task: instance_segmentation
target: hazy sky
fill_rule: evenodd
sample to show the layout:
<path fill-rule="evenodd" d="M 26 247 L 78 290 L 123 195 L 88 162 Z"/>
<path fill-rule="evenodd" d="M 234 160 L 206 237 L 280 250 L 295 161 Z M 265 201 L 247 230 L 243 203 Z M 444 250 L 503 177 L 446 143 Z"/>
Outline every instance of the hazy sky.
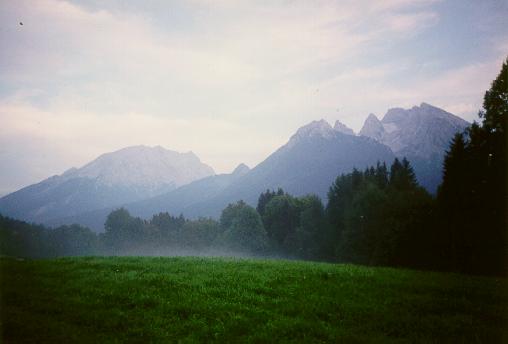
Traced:
<path fill-rule="evenodd" d="M 339 120 L 358 131 L 367 115 L 372 112 L 381 117 L 389 107 L 409 107 L 425 101 L 470 120 L 475 119 L 485 91 L 500 69 L 502 61 L 508 55 L 508 1 L 434 1 L 430 0 L 346 1 L 224 1 L 220 0 L 152 1 L 114 1 L 2 0 L 0 6 L 0 194 L 4 194 L 75 166 L 79 167 L 102 153 L 137 144 L 156 145 L 183 152 L 191 150 L 218 172 L 228 172 L 242 161 L 253 167 L 286 141 L 297 128 L 315 119 Z"/>

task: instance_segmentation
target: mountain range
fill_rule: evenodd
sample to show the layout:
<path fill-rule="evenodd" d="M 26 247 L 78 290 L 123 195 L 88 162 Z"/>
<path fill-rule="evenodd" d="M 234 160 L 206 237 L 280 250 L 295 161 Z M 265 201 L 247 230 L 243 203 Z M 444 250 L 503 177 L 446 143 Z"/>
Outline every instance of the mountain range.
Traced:
<path fill-rule="evenodd" d="M 444 154 L 453 135 L 465 129 L 469 123 L 450 113 L 425 103 L 410 109 L 393 108 L 389 110 L 381 120 L 372 114 L 368 116 L 359 134 L 338 121 L 332 126 L 324 120 L 314 121 L 298 129 L 289 141 L 252 169 L 241 163 L 232 173 L 215 175 L 212 169 L 203 163 L 192 153 L 178 153 L 159 147 L 130 147 L 103 155 L 79 169 L 72 169 L 59 176 L 52 177 L 40 183 L 29 186 L 0 199 L 0 213 L 24 220 L 55 226 L 63 224 L 80 223 L 101 232 L 105 219 L 111 210 L 123 206 L 134 215 L 146 218 L 158 212 L 167 211 L 173 214 L 183 213 L 187 217 L 211 216 L 218 217 L 222 209 L 230 203 L 241 199 L 254 206 L 260 193 L 268 189 L 282 188 L 293 195 L 316 194 L 326 201 L 327 190 L 338 175 L 349 172 L 354 168 L 363 169 L 380 161 L 390 164 L 395 157 L 407 157 L 414 167 L 418 181 L 431 192 L 435 191 L 441 179 L 441 167 Z"/>
<path fill-rule="evenodd" d="M 73 216 L 81 213 L 148 198 L 168 192 L 191 182 L 214 174 L 214 170 L 209 166 L 202 163 L 193 152 L 180 153 L 159 147 L 133 146 L 110 153 L 103 154 L 93 161 L 78 169 L 72 168 L 60 175 L 51 177 L 39 183 L 25 187 L 0 199 L 0 213 L 30 222 L 45 223 L 58 218 Z"/>

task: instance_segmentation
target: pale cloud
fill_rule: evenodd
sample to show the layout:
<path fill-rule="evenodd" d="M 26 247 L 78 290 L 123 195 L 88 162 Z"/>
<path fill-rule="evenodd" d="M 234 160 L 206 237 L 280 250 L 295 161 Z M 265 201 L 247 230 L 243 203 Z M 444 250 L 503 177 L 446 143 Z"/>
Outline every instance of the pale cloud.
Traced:
<path fill-rule="evenodd" d="M 500 71 L 502 63 L 506 56 L 501 55 L 496 59 L 483 63 L 476 63 L 452 69 L 442 74 L 429 79 L 421 80 L 410 87 L 403 89 L 386 88 L 375 93 L 378 97 L 393 100 L 397 102 L 398 106 L 412 106 L 420 101 L 424 101 L 443 108 L 470 121 L 478 120 L 477 115 L 482 106 L 485 91 L 490 88 L 490 84 Z"/>
<path fill-rule="evenodd" d="M 371 7 L 377 10 L 398 10 L 402 8 L 413 7 L 428 6 L 441 1 L 439 0 L 385 0 L 381 1 L 367 1 Z"/>
<path fill-rule="evenodd" d="M 134 144 L 159 145 L 178 151 L 192 150 L 219 172 L 231 171 L 239 162 L 255 165 L 285 142 L 298 127 L 317 118 L 340 119 L 358 131 L 368 112 L 382 112 L 391 106 L 410 106 L 426 101 L 470 118 L 499 66 L 499 57 L 507 42 L 496 41 L 496 56 L 485 61 L 470 63 L 427 75 L 411 75 L 414 66 L 410 49 L 380 62 L 386 47 L 396 43 L 404 45 L 440 24 L 442 19 L 435 7 L 441 2 L 420 0 L 358 1 L 294 1 L 286 2 L 210 1 L 200 0 L 184 2 L 187 12 L 179 24 L 158 20 L 155 12 L 134 11 L 111 7 L 92 8 L 60 0 L 0 2 L 0 119 L 2 123 L 0 159 L 10 162 L 23 156 L 26 177 L 13 179 L 13 173 L 0 175 L 1 189 L 16 188 L 72 166 L 80 166 L 102 153 Z M 173 11 L 172 4 L 161 2 L 160 12 Z M 47 161 L 27 158 L 36 151 Z"/>
<path fill-rule="evenodd" d="M 410 32 L 414 34 L 423 29 L 427 27 L 435 25 L 439 18 L 437 14 L 433 12 L 423 12 L 415 14 L 396 14 L 389 17 L 386 22 L 390 29 L 397 32 L 403 32 L 405 33 Z"/>
<path fill-rule="evenodd" d="M 196 118 L 191 121 L 183 119 L 174 119 L 137 113 L 127 113 L 120 117 L 113 115 L 105 115 L 98 117 L 93 114 L 69 109 L 62 109 L 45 111 L 23 103 L 0 103 L 0 115 L 3 125 L 10 130 L 1 136 L 40 142 L 59 142 L 61 153 L 69 156 L 74 155 L 71 166 L 79 166 L 98 155 L 105 152 L 131 145 L 145 144 L 154 146 L 161 145 L 181 152 L 192 150 L 200 156 L 215 157 L 215 161 L 204 159 L 206 163 L 220 166 L 221 162 L 214 152 L 222 152 L 227 156 L 232 155 L 238 160 L 245 151 L 249 155 L 258 153 L 248 146 L 234 145 L 229 142 L 240 143 L 257 138 L 260 134 L 250 132 L 246 129 L 230 122 L 217 119 Z M 266 136 L 256 145 L 259 150 L 265 150 L 268 145 L 270 149 L 275 142 Z M 213 135 L 217 140 L 202 140 L 203 136 L 208 138 Z M 224 136 L 228 140 L 219 140 Z"/>
<path fill-rule="evenodd" d="M 412 31 L 423 23 L 429 24 L 429 18 L 435 18 L 437 14 L 430 12 L 418 12 L 414 14 L 387 13 L 385 8 L 375 11 L 367 11 L 367 4 L 359 5 L 325 2 L 319 3 L 299 2 L 289 6 L 248 6 L 228 7 L 222 12 L 214 6 L 219 18 L 228 19 L 219 23 L 212 17 L 203 19 L 204 23 L 194 32 L 160 32 L 145 19 L 134 15 L 114 15 L 106 11 L 89 12 L 75 5 L 55 0 L 43 0 L 24 6 L 12 5 L 6 7 L 16 15 L 25 18 L 21 43 L 8 49 L 6 61 L 13 63 L 10 77 L 34 76 L 73 77 L 86 76 L 86 72 L 106 72 L 109 81 L 112 73 L 127 74 L 135 78 L 148 79 L 154 77 L 170 76 L 180 81 L 186 81 L 206 85 L 248 82 L 249 79 L 285 75 L 296 72 L 321 61 L 338 60 L 355 53 L 362 45 L 383 34 Z M 364 20 L 372 21 L 372 26 L 362 33 L 350 31 L 360 17 Z"/>

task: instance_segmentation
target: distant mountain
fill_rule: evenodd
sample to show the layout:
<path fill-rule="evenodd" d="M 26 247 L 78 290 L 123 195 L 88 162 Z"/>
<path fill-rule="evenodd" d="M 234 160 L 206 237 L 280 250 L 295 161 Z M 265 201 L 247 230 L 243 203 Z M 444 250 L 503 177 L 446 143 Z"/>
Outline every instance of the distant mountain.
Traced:
<path fill-rule="evenodd" d="M 198 216 L 203 215 L 218 216 L 220 212 L 228 203 L 241 199 L 255 206 L 260 193 L 268 189 L 275 189 L 279 187 L 294 195 L 316 194 L 326 201 L 328 189 L 339 174 L 349 172 L 354 168 L 363 169 L 380 161 L 392 162 L 394 155 L 388 147 L 369 138 L 345 134 L 340 130 L 335 130 L 324 120 L 310 122 L 311 123 L 298 129 L 287 143 L 254 168 L 242 178 L 232 184 L 214 198 L 193 205 L 184 209 L 184 214 L 188 216 Z"/>
<path fill-rule="evenodd" d="M 183 214 L 190 217 L 205 216 L 218 216 L 222 210 L 227 204 L 241 199 L 252 205 L 256 204 L 260 193 L 268 189 L 275 189 L 279 187 L 294 195 L 316 194 L 326 201 L 328 189 L 339 174 L 349 172 L 355 167 L 362 169 L 379 161 L 391 162 L 395 156 L 388 147 L 369 138 L 346 134 L 334 129 L 325 120 L 319 120 L 302 127 L 290 138 L 287 143 L 254 168 L 213 197 L 202 200 L 196 202 L 183 208 Z"/>
<path fill-rule="evenodd" d="M 213 169 L 202 163 L 193 152 L 179 153 L 159 147 L 133 146 L 102 155 L 79 169 L 73 168 L 58 176 L 51 177 L 39 183 L 24 188 L 0 199 L 0 214 L 28 221 L 46 223 L 52 219 L 67 217 L 94 210 L 126 203 L 155 196 L 164 193 L 191 182 L 214 174 Z"/>
<path fill-rule="evenodd" d="M 0 213 L 22 220 L 53 225 L 76 223 L 88 226 L 96 230 L 102 230 L 105 219 L 112 210 L 121 206 L 127 208 L 133 215 L 148 218 L 156 213 L 166 211 L 176 215 L 182 213 L 188 217 L 210 216 L 217 217 L 227 204 L 241 199 L 254 206 L 260 193 L 268 189 L 282 188 L 293 195 L 316 194 L 325 201 L 329 187 L 338 175 L 351 172 L 353 168 L 363 169 L 379 161 L 391 163 L 395 157 L 408 157 L 414 168 L 419 182 L 433 193 L 441 180 L 443 156 L 454 133 L 465 130 L 469 123 L 439 108 L 423 103 L 408 110 L 399 108 L 390 109 L 381 121 L 373 114 L 368 116 L 358 136 L 338 120 L 333 127 L 324 120 L 314 121 L 298 129 L 286 143 L 253 169 L 241 164 L 230 174 L 215 175 L 212 169 L 203 163 L 191 152 L 183 154 L 156 147 L 130 147 L 116 152 L 105 154 L 80 169 L 72 169 L 59 176 L 55 176 L 6 196 L 0 199 Z"/>
<path fill-rule="evenodd" d="M 121 204 L 105 208 L 56 219 L 50 220 L 46 224 L 52 226 L 57 226 L 74 223 L 78 223 L 98 231 L 102 231 L 104 226 L 105 221 L 110 212 L 120 207 L 126 208 L 132 215 L 144 218 L 149 218 L 154 214 L 168 211 L 172 214 L 177 215 L 184 212 L 195 204 L 201 202 L 214 198 L 230 185 L 244 176 L 250 169 L 244 164 L 240 164 L 232 173 L 215 175 L 203 178 L 166 193 L 150 198 L 134 202 Z"/>
<path fill-rule="evenodd" d="M 361 169 L 373 165 L 378 161 L 385 161 L 389 163 L 394 159 L 394 155 L 388 147 L 372 139 L 343 133 L 341 128 L 335 130 L 325 120 L 313 122 L 300 128 L 287 143 L 250 171 L 244 164 L 237 167 L 233 173 L 208 177 L 155 197 L 122 205 L 134 215 L 148 218 L 157 212 L 166 211 L 176 215 L 182 213 L 187 217 L 195 218 L 202 216 L 218 217 L 227 204 L 242 199 L 252 205 L 256 205 L 259 194 L 267 189 L 282 188 L 293 195 L 316 194 L 325 200 L 330 186 L 339 174 L 349 172 L 355 167 Z M 60 220 L 50 224 L 57 225 L 76 222 L 100 230 L 108 214 L 114 208 L 109 208 Z"/>
<path fill-rule="evenodd" d="M 419 182 L 431 192 L 435 192 L 441 181 L 442 165 L 444 155 L 454 134 L 463 131 L 470 123 L 450 113 L 429 104 L 424 103 L 409 109 L 396 108 L 389 109 L 381 121 L 371 113 L 366 120 L 359 134 L 376 140 L 390 147 L 397 157 L 408 157 L 414 168 Z"/>
<path fill-rule="evenodd" d="M 344 134 L 351 135 L 355 135 L 354 131 L 338 120 L 335 122 L 334 129 L 335 130 Z"/>
<path fill-rule="evenodd" d="M 359 133 L 359 135 L 363 136 L 370 137 L 378 141 L 382 141 L 385 130 L 382 123 L 375 115 L 371 113 L 367 118 L 364 123 L 363 127 Z"/>

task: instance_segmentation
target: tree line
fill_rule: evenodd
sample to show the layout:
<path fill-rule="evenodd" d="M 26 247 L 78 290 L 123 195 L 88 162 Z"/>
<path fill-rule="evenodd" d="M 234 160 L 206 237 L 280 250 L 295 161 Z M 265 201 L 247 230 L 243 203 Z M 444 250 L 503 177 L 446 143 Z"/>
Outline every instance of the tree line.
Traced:
<path fill-rule="evenodd" d="M 396 159 L 388 166 L 384 163 L 338 176 L 330 188 L 326 205 L 315 195 L 296 197 L 281 190 L 267 190 L 260 195 L 255 209 L 242 201 L 227 205 L 218 220 L 210 218 L 189 219 L 164 213 L 157 214 L 147 221 L 133 216 L 123 208 L 110 213 L 105 224 L 105 232 L 97 235 L 87 228 L 75 225 L 49 229 L 0 216 L 0 252 L 6 255 L 36 257 L 51 257 L 65 255 L 115 254 L 203 254 L 224 253 L 288 257 L 301 259 L 439 270 L 478 274 L 491 274 L 502 275 L 507 273 L 507 206 L 506 161 L 508 101 L 508 59 L 503 65 L 501 72 L 485 95 L 483 109 L 480 113 L 481 123 L 474 123 L 463 133 L 459 133 L 453 138 L 443 164 L 443 181 L 435 197 L 419 185 L 409 161 Z"/>

